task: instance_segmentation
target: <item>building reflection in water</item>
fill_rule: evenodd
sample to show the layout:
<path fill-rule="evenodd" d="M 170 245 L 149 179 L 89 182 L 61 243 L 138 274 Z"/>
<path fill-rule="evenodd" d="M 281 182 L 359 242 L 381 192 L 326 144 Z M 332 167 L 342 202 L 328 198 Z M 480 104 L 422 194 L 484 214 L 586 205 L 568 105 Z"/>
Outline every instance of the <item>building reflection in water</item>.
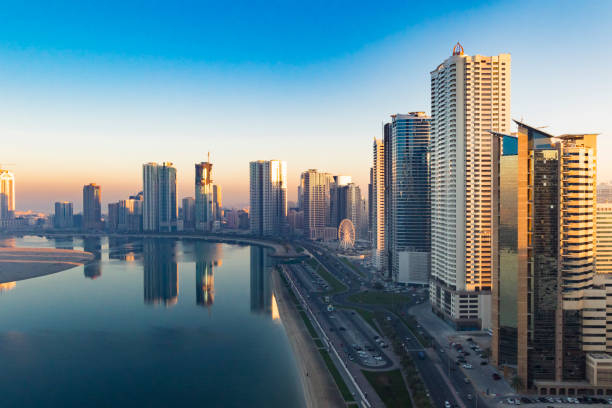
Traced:
<path fill-rule="evenodd" d="M 101 259 L 101 252 L 102 246 L 100 237 L 85 237 L 83 241 L 83 245 L 84 251 L 92 253 L 94 256 L 94 260 L 84 265 L 84 277 L 91 279 L 95 279 L 101 276 L 102 272 Z"/>
<path fill-rule="evenodd" d="M 270 261 L 265 248 L 257 246 L 250 246 L 250 290 L 251 312 L 263 314 L 271 314 L 272 310 L 272 293 L 269 272 L 270 266 Z"/>
<path fill-rule="evenodd" d="M 144 288 L 144 300 L 145 304 L 162 304 L 166 306 L 171 306 L 177 303 L 179 290 L 178 283 L 178 267 L 175 254 L 175 241 L 163 239 L 143 239 L 143 246 Z"/>
<path fill-rule="evenodd" d="M 213 306 L 215 294 L 214 283 L 214 268 L 222 265 L 222 245 L 199 241 L 194 241 L 194 253 L 196 268 L 196 304 L 201 306 L 208 307 Z"/>
<path fill-rule="evenodd" d="M 132 237 L 115 237 L 108 237 L 109 245 L 109 259 L 114 259 L 129 262 L 133 262 L 137 259 L 139 259 L 142 252 L 142 248 L 141 239 Z"/>
<path fill-rule="evenodd" d="M 0 239 L 0 247 L 11 247 L 11 248 L 16 246 L 16 238 L 12 237 L 10 238 L 4 238 Z"/>
<path fill-rule="evenodd" d="M 5 292 L 7 292 L 11 290 L 16 286 L 16 282 L 13 281 L 13 282 L 0 283 L 0 293 Z"/>
<path fill-rule="evenodd" d="M 73 237 L 55 237 L 54 240 L 55 247 L 58 249 L 66 249 L 73 250 L 74 248 L 74 241 Z"/>

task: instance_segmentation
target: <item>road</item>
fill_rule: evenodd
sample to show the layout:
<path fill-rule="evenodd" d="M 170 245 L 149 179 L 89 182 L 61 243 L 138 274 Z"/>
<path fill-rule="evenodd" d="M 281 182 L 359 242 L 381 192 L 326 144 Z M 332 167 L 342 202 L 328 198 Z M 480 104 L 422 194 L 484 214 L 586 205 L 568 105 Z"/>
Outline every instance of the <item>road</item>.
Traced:
<path fill-rule="evenodd" d="M 332 302 L 342 307 L 357 308 L 385 312 L 404 342 L 405 348 L 411 355 L 435 406 L 443 408 L 446 400 L 458 407 L 464 408 L 488 406 L 486 401 L 477 393 L 471 383 L 464 382 L 465 377 L 454 361 L 449 359 L 446 352 L 440 352 L 440 347 L 424 349 L 407 325 L 392 312 L 384 306 L 370 306 L 351 302 L 347 299 L 352 295 L 370 287 L 372 280 L 367 279 L 340 260 L 326 248 L 310 242 L 300 242 L 325 268 L 329 272 L 347 286 L 347 290 L 332 296 Z M 419 351 L 424 351 L 425 359 L 419 359 Z M 469 394 L 472 399 L 467 399 Z"/>

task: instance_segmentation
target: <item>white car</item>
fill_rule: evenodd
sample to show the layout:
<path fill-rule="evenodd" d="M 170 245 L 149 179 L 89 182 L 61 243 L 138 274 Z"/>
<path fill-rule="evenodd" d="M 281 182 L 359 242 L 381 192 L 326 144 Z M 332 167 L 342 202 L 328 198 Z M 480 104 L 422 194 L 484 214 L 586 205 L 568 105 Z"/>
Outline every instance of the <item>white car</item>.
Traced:
<path fill-rule="evenodd" d="M 462 367 L 466 369 L 472 369 L 472 365 L 470 364 L 464 364 Z"/>
<path fill-rule="evenodd" d="M 445 404 L 445 408 L 452 408 L 452 407 L 449 401 L 445 401 L 444 406 Z"/>

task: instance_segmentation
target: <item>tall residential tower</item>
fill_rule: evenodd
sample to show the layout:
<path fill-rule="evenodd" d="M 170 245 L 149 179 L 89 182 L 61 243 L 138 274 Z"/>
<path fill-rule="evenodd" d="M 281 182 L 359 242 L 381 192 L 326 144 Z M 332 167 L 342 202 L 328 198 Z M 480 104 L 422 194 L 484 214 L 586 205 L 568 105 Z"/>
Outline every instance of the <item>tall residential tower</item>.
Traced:
<path fill-rule="evenodd" d="M 148 163 L 143 165 L 143 231 L 176 231 L 178 212 L 178 207 L 176 187 L 176 168 L 173 167 L 172 163 L 166 162 L 161 164 L 153 163 Z"/>
<path fill-rule="evenodd" d="M 510 69 L 511 59 L 509 54 L 501 54 L 497 56 L 465 55 L 461 46 L 457 43 L 452 55 L 431 72 L 431 108 L 432 114 L 430 156 L 431 188 L 431 264 L 430 299 L 434 310 L 450 321 L 458 328 L 490 328 L 491 251 L 492 198 L 491 193 L 492 174 L 490 130 L 508 134 L 510 126 Z"/>
<path fill-rule="evenodd" d="M 370 221 L 372 241 L 372 254 L 373 266 L 380 271 L 384 270 L 386 265 L 385 232 L 385 170 L 384 155 L 386 146 L 384 145 L 383 140 L 378 139 L 374 139 L 373 148 L 373 166 L 371 170 L 371 186 L 372 191 L 371 198 L 371 217 Z"/>
<path fill-rule="evenodd" d="M 93 183 L 83 186 L 83 228 L 86 230 L 94 230 L 101 229 L 102 225 L 101 218 L 101 190 L 100 186 Z"/>
<path fill-rule="evenodd" d="M 287 173 L 286 162 L 278 160 L 274 160 L 266 161 L 260 160 L 250 162 L 250 207 L 249 216 L 251 233 L 255 235 L 265 236 L 276 235 L 284 233 L 286 228 L 287 208 Z"/>

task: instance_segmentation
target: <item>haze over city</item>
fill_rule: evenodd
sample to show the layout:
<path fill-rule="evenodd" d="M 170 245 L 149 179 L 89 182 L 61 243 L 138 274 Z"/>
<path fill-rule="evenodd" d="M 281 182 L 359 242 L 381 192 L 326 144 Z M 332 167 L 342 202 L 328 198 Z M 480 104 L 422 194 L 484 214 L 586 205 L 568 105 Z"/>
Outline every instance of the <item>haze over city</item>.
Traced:
<path fill-rule="evenodd" d="M 512 116 L 554 133 L 601 132 L 598 145 L 601 156 L 612 150 L 609 95 L 612 89 L 608 74 L 612 61 L 608 41 L 612 36 L 612 3 L 606 2 L 526 2 L 472 2 L 469 8 L 458 2 L 440 2 L 435 9 L 424 3 L 319 2 L 303 7 L 295 3 L 232 3 L 232 8 L 221 5 L 107 2 L 95 5 L 78 2 L 4 4 L 0 29 L 0 85 L 1 89 L 0 132 L 6 141 L 0 159 L 16 175 L 17 210 L 50 211 L 53 201 L 68 200 L 79 203 L 80 187 L 92 181 L 103 186 L 103 206 L 142 189 L 141 163 L 171 161 L 177 166 L 179 197 L 193 195 L 193 163 L 205 160 L 208 151 L 215 166 L 215 182 L 224 186 L 224 205 L 242 207 L 248 204 L 248 162 L 259 158 L 280 159 L 288 162 L 288 200 L 295 201 L 299 173 L 309 168 L 349 175 L 365 190 L 373 138 L 380 135 L 382 122 L 394 113 L 429 110 L 429 74 L 459 40 L 470 54 L 494 55 L 505 51 L 512 54 Z M 598 180 L 612 179 L 612 163 L 600 159 Z"/>
<path fill-rule="evenodd" d="M 0 7 L 0 179 L 0 406 L 5 407 L 128 407 L 407 408 L 508 408 L 524 404 L 532 408 L 602 407 L 612 405 L 612 201 L 611 78 L 612 1 L 343 2 L 339 1 L 111 2 L 17 2 Z"/>

